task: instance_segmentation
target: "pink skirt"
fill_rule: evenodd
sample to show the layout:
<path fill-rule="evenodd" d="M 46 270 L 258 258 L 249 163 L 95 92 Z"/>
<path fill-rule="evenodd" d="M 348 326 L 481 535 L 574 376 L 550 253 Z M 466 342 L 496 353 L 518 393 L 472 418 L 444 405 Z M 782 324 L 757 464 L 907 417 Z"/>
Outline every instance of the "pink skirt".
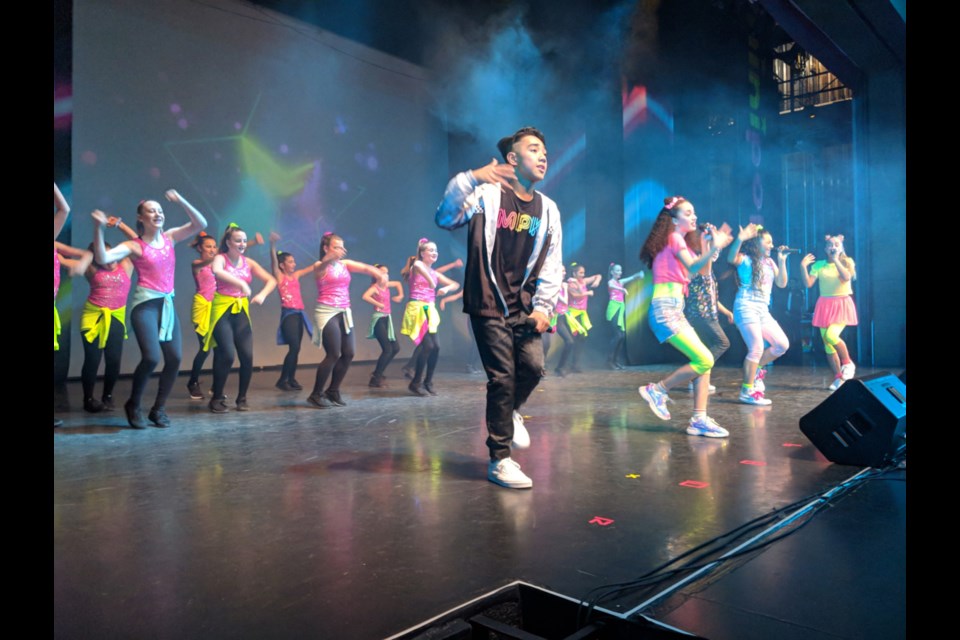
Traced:
<path fill-rule="evenodd" d="M 826 328 L 832 325 L 838 324 L 846 326 L 854 326 L 858 324 L 858 318 L 855 306 L 850 296 L 821 296 L 817 301 L 813 317 L 813 327 Z"/>

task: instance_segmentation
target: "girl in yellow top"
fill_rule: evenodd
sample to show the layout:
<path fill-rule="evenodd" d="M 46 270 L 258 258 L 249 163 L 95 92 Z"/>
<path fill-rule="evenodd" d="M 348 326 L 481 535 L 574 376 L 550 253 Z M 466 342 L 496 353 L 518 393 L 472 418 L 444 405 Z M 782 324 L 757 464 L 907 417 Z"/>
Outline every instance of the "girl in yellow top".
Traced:
<path fill-rule="evenodd" d="M 842 235 L 831 236 L 827 235 L 824 240 L 827 259 L 816 261 L 813 254 L 806 255 L 801 262 L 804 280 L 808 288 L 819 280 L 819 296 L 815 308 L 812 325 L 820 329 L 828 362 L 836 377 L 829 387 L 831 391 L 838 389 L 845 381 L 854 377 L 856 367 L 850 358 L 848 348 L 839 335 L 846 326 L 854 326 L 858 324 L 857 312 L 852 299 L 852 282 L 856 277 L 854 260 L 845 255 Z"/>

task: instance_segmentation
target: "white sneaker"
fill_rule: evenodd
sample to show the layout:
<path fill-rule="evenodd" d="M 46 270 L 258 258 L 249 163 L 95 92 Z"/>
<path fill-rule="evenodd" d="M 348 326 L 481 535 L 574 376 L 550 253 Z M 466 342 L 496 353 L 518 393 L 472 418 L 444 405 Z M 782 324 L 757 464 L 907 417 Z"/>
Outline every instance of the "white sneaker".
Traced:
<path fill-rule="evenodd" d="M 828 387 L 829 391 L 833 392 L 840 388 L 840 386 L 846 381 L 841 377 L 837 377 Z"/>
<path fill-rule="evenodd" d="M 511 458 L 508 457 L 498 461 L 496 460 L 490 461 L 488 468 L 488 480 L 492 482 L 508 488 L 522 489 L 527 488 L 532 488 L 532 480 L 521 471 L 520 465 Z"/>
<path fill-rule="evenodd" d="M 763 392 L 758 390 L 754 387 L 754 389 L 750 394 L 741 389 L 739 396 L 739 402 L 746 404 L 760 406 L 769 406 L 773 402 L 765 397 Z"/>
<path fill-rule="evenodd" d="M 854 363 L 851 362 L 846 364 L 842 365 L 840 371 L 841 377 L 844 381 L 852 379 L 855 375 L 856 367 Z"/>
<path fill-rule="evenodd" d="M 717 387 L 711 383 L 708 388 L 708 394 L 715 394 L 717 391 Z M 695 390 L 693 380 L 688 385 L 688 391 L 692 394 Z"/>
<path fill-rule="evenodd" d="M 766 369 L 758 367 L 753 384 L 753 388 L 761 393 L 765 392 L 765 386 L 764 379 L 766 375 Z"/>
<path fill-rule="evenodd" d="M 512 446 L 518 449 L 525 449 L 530 447 L 531 442 L 529 434 L 525 426 L 523 416 L 518 412 L 513 410 L 513 421 L 514 431 L 512 443 Z"/>
<path fill-rule="evenodd" d="M 692 417 L 686 431 L 687 435 L 701 436 L 715 438 L 724 438 L 729 436 L 729 432 L 717 424 L 713 419 L 708 416 L 701 417 Z"/>

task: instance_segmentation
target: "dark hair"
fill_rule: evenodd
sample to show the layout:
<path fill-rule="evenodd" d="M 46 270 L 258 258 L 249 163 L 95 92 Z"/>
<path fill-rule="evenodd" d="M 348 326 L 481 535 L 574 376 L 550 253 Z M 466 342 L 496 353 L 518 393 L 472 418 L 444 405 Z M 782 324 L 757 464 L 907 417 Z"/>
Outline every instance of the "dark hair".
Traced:
<path fill-rule="evenodd" d="M 277 257 L 278 265 L 282 265 L 288 257 L 293 257 L 292 253 L 281 251 L 277 251 Z"/>
<path fill-rule="evenodd" d="M 376 263 L 372 265 L 373 267 L 379 270 L 383 269 L 387 269 L 389 268 L 385 265 L 378 263 Z M 373 276 L 371 276 L 371 283 L 374 284 L 378 282 L 378 278 Z"/>
<path fill-rule="evenodd" d="M 216 242 L 215 238 L 204 231 L 200 231 L 196 236 L 191 242 L 189 246 L 195 249 L 199 249 L 202 245 L 204 241 L 208 239 L 212 240 Z"/>
<path fill-rule="evenodd" d="M 640 260 L 652 268 L 654 258 L 669 244 L 669 236 L 674 230 L 672 222 L 676 215 L 676 205 L 688 201 L 681 196 L 664 197 L 664 206 L 660 211 L 646 240 L 639 254 Z"/>
<path fill-rule="evenodd" d="M 235 223 L 230 223 L 227 227 L 221 239 L 219 247 L 221 253 L 228 253 L 227 241 L 231 238 L 234 233 L 239 232 L 244 232 L 244 230 Z"/>
<path fill-rule="evenodd" d="M 106 266 L 99 263 L 96 259 L 96 253 L 94 249 L 94 244 L 92 241 L 88 246 L 88 251 L 94 255 L 93 264 L 98 268 L 103 268 Z M 111 244 L 107 242 L 104 242 L 104 246 L 106 250 L 113 248 Z"/>
<path fill-rule="evenodd" d="M 760 289 L 762 282 L 762 268 L 763 262 L 767 257 L 762 246 L 762 240 L 764 235 L 771 235 L 768 229 L 761 229 L 756 236 L 742 243 L 740 251 L 750 258 L 752 271 L 751 280 L 751 286 L 756 289 Z"/>
<path fill-rule="evenodd" d="M 520 129 L 510 136 L 502 138 L 497 142 L 497 147 L 505 161 L 507 160 L 507 155 L 513 148 L 514 144 L 526 136 L 533 136 L 539 139 L 545 145 L 546 143 L 544 134 L 536 128 L 527 126 Z"/>
<path fill-rule="evenodd" d="M 332 232 L 325 232 L 321 238 L 319 249 L 319 256 L 321 261 L 324 257 L 327 250 L 332 242 L 336 239 L 343 240 L 340 236 L 337 235 Z"/>

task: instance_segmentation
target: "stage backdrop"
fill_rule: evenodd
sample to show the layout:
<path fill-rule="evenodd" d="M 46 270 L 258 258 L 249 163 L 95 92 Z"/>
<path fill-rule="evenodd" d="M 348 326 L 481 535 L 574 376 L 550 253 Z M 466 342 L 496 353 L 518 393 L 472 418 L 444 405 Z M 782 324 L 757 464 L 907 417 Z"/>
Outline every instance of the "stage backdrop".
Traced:
<path fill-rule="evenodd" d="M 293 253 L 301 268 L 317 259 L 320 235 L 329 229 L 343 236 L 351 259 L 388 265 L 395 280 L 420 236 L 438 237 L 442 262 L 453 257 L 447 243 L 455 238 L 435 227 L 432 216 L 449 176 L 446 135 L 433 110 L 424 70 L 287 17 L 242 2 L 165 0 L 142 3 L 88 0 L 74 4 L 73 243 L 84 247 L 92 238 L 90 211 L 97 207 L 135 226 L 135 209 L 142 198 L 162 201 L 170 228 L 188 221 L 181 208 L 162 199 L 166 189 L 175 188 L 208 217 L 208 232 L 218 238 L 229 222 L 236 222 L 249 233 L 277 231 L 283 237 L 279 248 Z M 189 368 L 198 343 L 189 320 L 194 286 L 189 263 L 198 255 L 186 243 L 177 246 L 176 304 L 183 332 L 183 369 Z M 286 349 L 274 344 L 281 305 L 274 293 L 263 307 L 251 309 L 257 366 L 280 364 Z M 365 340 L 371 309 L 359 299 L 371 280 L 359 274 L 352 283 L 359 360 L 378 355 L 377 342 Z M 123 372 L 131 372 L 140 356 L 132 334 L 124 352 Z M 76 313 L 89 291 L 82 278 L 75 280 L 72 304 Z M 78 375 L 82 359 L 80 342 L 72 341 L 70 375 Z M 300 280 L 306 306 L 317 296 L 312 276 Z M 254 247 L 247 254 L 269 269 L 268 248 Z M 318 350 L 304 345 L 300 363 L 318 362 Z M 108 230 L 107 242 L 120 242 L 119 232 Z M 405 340 L 401 357 L 412 351 Z"/>

